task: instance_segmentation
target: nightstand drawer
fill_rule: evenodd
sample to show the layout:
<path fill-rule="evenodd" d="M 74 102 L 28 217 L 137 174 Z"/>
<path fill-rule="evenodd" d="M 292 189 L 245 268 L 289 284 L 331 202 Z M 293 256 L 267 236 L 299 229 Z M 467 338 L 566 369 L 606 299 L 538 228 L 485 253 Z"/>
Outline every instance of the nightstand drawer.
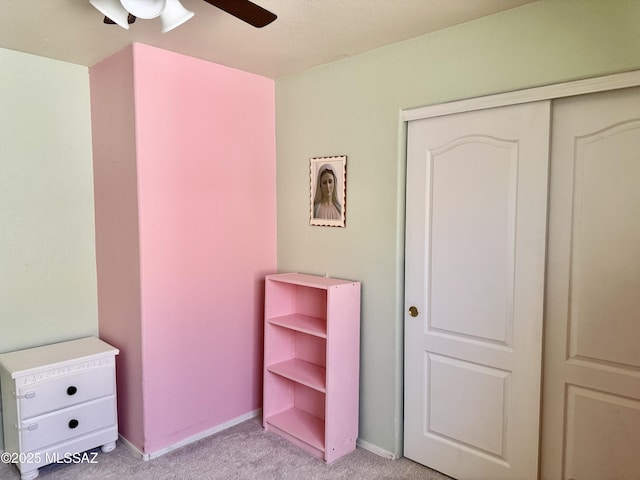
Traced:
<path fill-rule="evenodd" d="M 117 419 L 116 410 L 115 395 L 97 400 L 23 421 L 20 426 L 20 433 L 22 446 L 21 451 L 26 452 L 34 451 L 40 448 L 60 442 L 114 425 Z"/>
<path fill-rule="evenodd" d="M 80 372 L 63 375 L 21 386 L 18 391 L 20 414 L 22 420 L 78 404 L 95 399 L 115 394 L 114 367 L 108 366 L 88 369 Z"/>

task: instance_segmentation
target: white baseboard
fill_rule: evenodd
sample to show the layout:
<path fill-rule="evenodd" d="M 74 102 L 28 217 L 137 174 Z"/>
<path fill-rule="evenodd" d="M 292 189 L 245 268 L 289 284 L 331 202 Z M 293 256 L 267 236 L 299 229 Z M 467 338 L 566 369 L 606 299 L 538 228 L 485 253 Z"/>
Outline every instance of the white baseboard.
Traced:
<path fill-rule="evenodd" d="M 393 453 L 383 449 L 380 447 L 360 439 L 357 439 L 356 444 L 359 447 L 369 451 L 379 456 L 389 459 L 394 460 L 398 460 L 399 456 Z"/>
<path fill-rule="evenodd" d="M 263 410 L 260 408 L 199 433 L 170 446 L 148 454 L 142 452 L 124 437 L 120 435 L 119 437 L 123 444 L 136 453 L 146 462 L 153 459 L 219 432 L 250 419 L 259 416 Z M 356 445 L 381 457 L 393 460 L 398 460 L 399 456 L 378 446 L 361 439 L 357 439 Z"/>
<path fill-rule="evenodd" d="M 260 408 L 235 418 L 224 423 L 198 433 L 179 442 L 164 448 L 148 454 L 143 453 L 134 445 L 125 438 L 120 435 L 120 440 L 129 448 L 141 456 L 143 460 L 148 461 L 161 456 L 172 451 L 190 444 L 229 428 L 233 426 L 260 415 L 263 410 Z"/>
<path fill-rule="evenodd" d="M 134 445 L 128 440 L 120 434 L 119 435 L 119 440 L 128 448 L 137 454 L 142 458 L 145 460 L 150 460 L 147 458 L 145 458 L 145 454 L 144 454 Z"/>

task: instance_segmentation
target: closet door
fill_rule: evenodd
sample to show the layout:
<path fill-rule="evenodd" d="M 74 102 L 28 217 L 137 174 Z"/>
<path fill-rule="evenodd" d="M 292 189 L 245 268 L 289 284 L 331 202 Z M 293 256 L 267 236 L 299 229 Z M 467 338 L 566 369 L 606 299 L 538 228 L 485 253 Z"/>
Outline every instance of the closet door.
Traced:
<path fill-rule="evenodd" d="M 568 98 L 554 102 L 553 115 L 545 334 L 545 349 L 542 448 L 542 477 L 549 480 L 568 479 L 584 480 L 621 479 L 640 479 L 640 90 L 635 88 Z"/>
<path fill-rule="evenodd" d="M 413 121 L 409 125 L 408 140 L 405 284 L 405 456 L 458 479 L 537 479 L 538 463 L 541 355 L 547 200 L 550 103 L 545 101 Z"/>

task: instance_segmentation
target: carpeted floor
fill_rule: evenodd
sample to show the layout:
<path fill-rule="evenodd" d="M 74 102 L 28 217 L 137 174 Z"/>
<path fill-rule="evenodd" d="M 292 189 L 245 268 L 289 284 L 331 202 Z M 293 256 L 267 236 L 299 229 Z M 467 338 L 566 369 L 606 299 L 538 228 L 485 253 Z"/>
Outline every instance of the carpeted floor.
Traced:
<path fill-rule="evenodd" d="M 106 454 L 99 453 L 94 464 L 57 464 L 40 468 L 40 479 L 45 480 L 230 480 L 377 480 L 450 480 L 450 478 L 407 459 L 389 460 L 360 448 L 329 465 L 299 449 L 277 435 L 262 429 L 259 418 L 254 418 L 194 443 L 173 451 L 147 462 L 119 441 L 114 451 Z M 20 476 L 16 466 L 0 463 L 0 480 L 19 480 Z"/>

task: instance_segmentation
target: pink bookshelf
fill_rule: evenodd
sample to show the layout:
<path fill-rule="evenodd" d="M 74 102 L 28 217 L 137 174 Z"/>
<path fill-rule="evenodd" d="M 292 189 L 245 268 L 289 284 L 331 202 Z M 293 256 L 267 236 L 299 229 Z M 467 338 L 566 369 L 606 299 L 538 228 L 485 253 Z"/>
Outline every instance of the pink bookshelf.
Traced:
<path fill-rule="evenodd" d="M 358 432 L 360 301 L 360 282 L 296 273 L 267 275 L 265 285 L 265 340 L 263 427 L 284 437 L 314 455 L 329 463 L 354 450 Z"/>

